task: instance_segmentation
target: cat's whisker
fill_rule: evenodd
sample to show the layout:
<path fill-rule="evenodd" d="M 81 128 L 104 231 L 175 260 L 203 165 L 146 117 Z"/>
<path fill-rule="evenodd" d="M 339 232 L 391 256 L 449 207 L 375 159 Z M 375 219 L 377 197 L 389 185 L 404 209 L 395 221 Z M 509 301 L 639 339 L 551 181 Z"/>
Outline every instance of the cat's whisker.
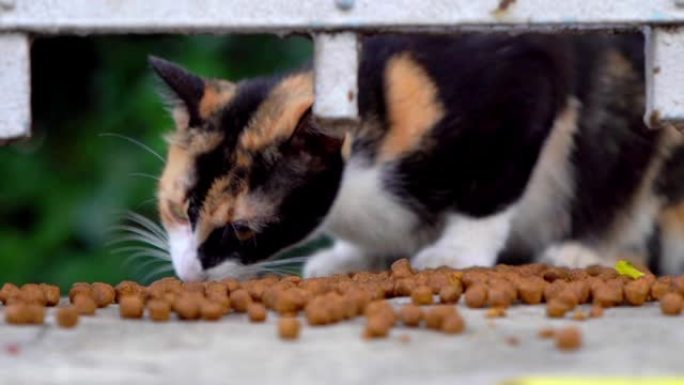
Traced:
<path fill-rule="evenodd" d="M 145 205 L 150 204 L 148 203 L 156 202 L 158 198 L 157 197 L 153 197 L 148 199 L 147 199 L 141 202 L 137 205 L 136 204 L 136 209 L 139 209 Z"/>
<path fill-rule="evenodd" d="M 156 264 L 163 264 L 163 265 L 159 267 L 168 267 L 170 262 L 168 261 L 163 260 L 155 258 L 150 258 L 139 263 L 135 266 L 135 270 L 138 275 L 147 270 L 147 268 L 155 265 Z"/>
<path fill-rule="evenodd" d="M 116 133 L 102 133 L 98 135 L 101 137 L 112 137 L 125 140 L 138 146 L 154 156 L 158 159 L 163 163 L 165 162 L 164 158 L 148 146 L 141 142 L 128 136 Z"/>
<path fill-rule="evenodd" d="M 136 259 L 142 257 L 147 257 L 165 261 L 171 261 L 171 260 L 168 254 L 157 251 L 151 250 L 153 251 L 147 250 L 142 250 L 133 253 L 126 257 L 126 259 Z"/>
<path fill-rule="evenodd" d="M 162 263 L 169 263 L 169 259 L 153 256 L 146 252 L 139 252 L 128 255 L 122 262 L 122 266 L 127 267 L 131 266 L 135 261 L 135 270 L 139 269 L 139 266 L 143 265 L 150 262 L 150 261 Z M 142 260 L 144 262 L 139 262 Z"/>
<path fill-rule="evenodd" d="M 157 235 L 149 231 L 140 228 L 124 225 L 112 226 L 112 231 L 120 231 L 124 233 L 124 235 L 132 237 L 139 237 L 140 239 L 147 240 L 147 243 L 153 244 L 158 246 L 163 249 L 167 248 L 168 243 L 165 238 L 161 238 Z"/>
<path fill-rule="evenodd" d="M 167 240 L 165 234 L 161 234 L 154 230 L 148 229 L 144 227 L 137 227 L 129 225 L 114 225 L 111 229 L 115 231 L 119 231 L 137 234 L 139 235 L 152 237 L 156 240 L 165 242 Z M 139 225 L 142 226 L 142 224 Z"/>
<path fill-rule="evenodd" d="M 300 265 L 304 262 L 305 262 L 307 258 L 302 257 L 298 257 L 298 258 L 287 259 L 283 260 L 279 260 L 269 261 L 257 263 L 255 265 L 259 267 L 274 267 L 279 266 L 296 265 Z"/>
<path fill-rule="evenodd" d="M 168 252 L 151 247 L 141 246 L 127 246 L 123 247 L 117 247 L 110 252 L 113 254 L 120 254 L 134 252 L 146 252 L 153 253 L 156 255 L 160 255 L 169 256 Z"/>
<path fill-rule="evenodd" d="M 156 234 L 162 239 L 166 240 L 167 236 L 165 231 L 161 225 L 156 223 L 148 218 L 141 215 L 132 211 L 128 211 L 125 215 L 125 218 L 135 223 L 139 224 L 152 231 Z"/>
<path fill-rule="evenodd" d="M 147 238 L 135 235 L 126 235 L 110 241 L 106 243 L 106 246 L 111 246 L 124 243 L 135 242 L 139 242 L 153 247 L 162 251 L 168 252 L 168 245 L 160 243 L 153 241 L 151 241 Z"/>
<path fill-rule="evenodd" d="M 140 177 L 152 179 L 156 181 L 159 181 L 160 179 L 159 177 L 151 174 L 143 173 L 129 173 L 128 176 L 135 177 Z"/>
<path fill-rule="evenodd" d="M 140 280 L 144 283 L 148 283 L 152 278 L 157 277 L 160 275 L 169 273 L 173 272 L 173 266 L 169 265 L 170 266 L 163 266 L 159 268 L 155 269 L 151 271 Z"/>

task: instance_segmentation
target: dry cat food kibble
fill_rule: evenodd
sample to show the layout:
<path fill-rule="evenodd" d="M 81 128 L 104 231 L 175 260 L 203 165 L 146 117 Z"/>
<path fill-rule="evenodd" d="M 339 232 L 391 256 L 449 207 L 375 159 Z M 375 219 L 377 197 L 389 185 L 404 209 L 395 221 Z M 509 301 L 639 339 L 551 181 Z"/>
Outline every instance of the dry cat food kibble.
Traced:
<path fill-rule="evenodd" d="M 662 313 L 666 315 L 678 315 L 682 312 L 682 308 L 684 304 L 684 302 L 681 295 L 677 293 L 671 292 L 663 295 L 660 299 L 660 305 Z"/>
<path fill-rule="evenodd" d="M 429 305 L 433 303 L 433 296 L 432 289 L 428 286 L 417 286 L 411 293 L 411 298 L 414 304 L 419 305 Z"/>
<path fill-rule="evenodd" d="M 417 327 L 423 319 L 423 312 L 420 307 L 413 304 L 407 304 L 400 309 L 399 313 L 399 317 L 403 324 L 407 326 L 413 327 Z"/>
<path fill-rule="evenodd" d="M 580 330 L 574 327 L 570 327 L 566 328 L 560 329 L 554 332 L 554 336 L 556 343 L 556 347 L 561 350 L 565 351 L 569 351 L 578 349 L 582 344 L 582 340 Z"/>
<path fill-rule="evenodd" d="M 659 301 L 663 314 L 679 315 L 684 307 L 684 277 L 656 277 L 648 272 L 637 278 L 621 276 L 613 269 L 602 267 L 571 269 L 534 264 L 521 266 L 498 265 L 492 268 L 471 268 L 459 270 L 442 268 L 419 271 L 413 269 L 407 259 L 394 262 L 389 271 L 356 273 L 323 278 L 309 278 L 268 276 L 242 281 L 231 279 L 200 283 L 184 283 L 174 278 L 163 278 L 146 287 L 132 281 L 123 281 L 114 287 L 106 283 L 75 282 L 67 294 L 72 305 L 55 309 L 55 322 L 64 328 L 77 326 L 80 315 L 95 315 L 98 307 L 103 308 L 118 303 L 120 318 L 141 319 L 146 311 L 148 321 L 162 322 L 174 319 L 191 322 L 218 321 L 225 317 L 242 317 L 254 322 L 265 322 L 270 311 L 279 314 L 278 333 L 284 339 L 298 338 L 301 316 L 312 326 L 331 325 L 361 316 L 365 317 L 362 334 L 367 338 L 382 338 L 390 335 L 392 328 L 425 328 L 439 333 L 458 334 L 466 330 L 466 322 L 456 308 L 467 306 L 491 318 L 506 316 L 508 308 L 524 305 L 544 304 L 547 317 L 584 320 L 602 317 L 604 307 L 625 306 L 638 306 Z M 4 305 L 4 317 L 8 324 L 38 324 L 46 321 L 46 306 L 55 306 L 60 302 L 59 287 L 46 284 L 26 284 L 19 286 L 6 282 L 0 289 L 0 300 Z M 581 345 L 581 337 L 577 329 L 547 330 L 538 333 L 543 337 L 555 337 L 559 349 L 572 350 Z M 396 297 L 409 297 L 399 301 L 388 301 Z M 505 323 L 517 322 L 515 317 Z M 434 304 L 436 295 L 440 304 Z"/>
<path fill-rule="evenodd" d="M 250 321 L 255 322 L 264 322 L 267 317 L 267 310 L 262 304 L 258 303 L 253 303 L 248 306 L 247 311 Z"/>
<path fill-rule="evenodd" d="M 119 309 L 121 318 L 138 319 L 142 318 L 144 309 L 144 304 L 142 299 L 137 295 L 127 295 L 119 298 Z"/>
<path fill-rule="evenodd" d="M 282 317 L 278 320 L 278 334 L 281 339 L 289 340 L 298 339 L 300 332 L 300 323 L 298 319 L 290 316 Z"/>
<path fill-rule="evenodd" d="M 63 328 L 71 328 L 75 327 L 78 323 L 79 319 L 79 313 L 75 307 L 71 306 L 66 306 L 58 309 L 56 316 L 57 321 L 59 326 Z"/>
<path fill-rule="evenodd" d="M 147 309 L 149 318 L 153 321 L 160 322 L 168 321 L 170 318 L 170 313 L 171 311 L 169 303 L 163 300 L 157 299 L 153 299 L 147 302 Z"/>

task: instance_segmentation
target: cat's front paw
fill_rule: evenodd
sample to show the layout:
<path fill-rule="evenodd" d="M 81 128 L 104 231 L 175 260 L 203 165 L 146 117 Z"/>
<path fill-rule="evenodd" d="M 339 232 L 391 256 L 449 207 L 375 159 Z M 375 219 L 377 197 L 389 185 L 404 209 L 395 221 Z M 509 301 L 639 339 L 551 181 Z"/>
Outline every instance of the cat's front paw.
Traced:
<path fill-rule="evenodd" d="M 603 259 L 591 248 L 577 242 L 567 242 L 551 246 L 545 250 L 540 261 L 555 266 L 574 268 L 585 268 L 592 265 L 610 265 L 610 261 Z"/>
<path fill-rule="evenodd" d="M 443 266 L 454 268 L 463 268 L 477 266 L 490 267 L 496 259 L 496 255 L 483 250 L 459 250 L 458 248 L 444 245 L 433 245 L 425 248 L 412 258 L 412 266 L 418 269 L 435 268 Z"/>
<path fill-rule="evenodd" d="M 371 265 L 367 256 L 355 248 L 346 244 L 339 244 L 330 249 L 321 251 L 313 255 L 308 259 L 303 268 L 303 274 L 304 278 L 321 277 L 342 274 L 369 269 Z"/>

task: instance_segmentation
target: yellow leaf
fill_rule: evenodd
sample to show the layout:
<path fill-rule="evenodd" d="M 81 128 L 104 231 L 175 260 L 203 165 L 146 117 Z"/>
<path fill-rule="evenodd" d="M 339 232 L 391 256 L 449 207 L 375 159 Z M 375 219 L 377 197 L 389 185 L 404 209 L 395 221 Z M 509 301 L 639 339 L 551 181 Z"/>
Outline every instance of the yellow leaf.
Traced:
<path fill-rule="evenodd" d="M 644 273 L 637 269 L 633 264 L 626 260 L 620 260 L 615 264 L 614 268 L 620 275 L 627 276 L 633 279 L 636 279 L 644 276 Z"/>

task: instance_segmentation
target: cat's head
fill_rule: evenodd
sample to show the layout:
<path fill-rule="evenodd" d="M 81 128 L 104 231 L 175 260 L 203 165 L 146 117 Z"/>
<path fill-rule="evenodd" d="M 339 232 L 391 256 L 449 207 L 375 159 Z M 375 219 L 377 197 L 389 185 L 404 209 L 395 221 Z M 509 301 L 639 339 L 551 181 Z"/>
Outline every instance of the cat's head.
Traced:
<path fill-rule="evenodd" d="M 159 182 L 158 205 L 162 222 L 168 234 L 173 265 L 179 277 L 185 280 L 198 280 L 242 274 L 246 266 L 265 259 L 303 240 L 317 228 L 327 213 L 337 192 L 343 166 L 341 151 L 342 139 L 318 130 L 310 113 L 313 100 L 313 81 L 311 72 L 300 72 L 276 78 L 260 78 L 234 83 L 227 81 L 201 78 L 172 63 L 156 58 L 149 58 L 152 68 L 168 87 L 176 131 L 170 135 L 166 166 Z"/>

